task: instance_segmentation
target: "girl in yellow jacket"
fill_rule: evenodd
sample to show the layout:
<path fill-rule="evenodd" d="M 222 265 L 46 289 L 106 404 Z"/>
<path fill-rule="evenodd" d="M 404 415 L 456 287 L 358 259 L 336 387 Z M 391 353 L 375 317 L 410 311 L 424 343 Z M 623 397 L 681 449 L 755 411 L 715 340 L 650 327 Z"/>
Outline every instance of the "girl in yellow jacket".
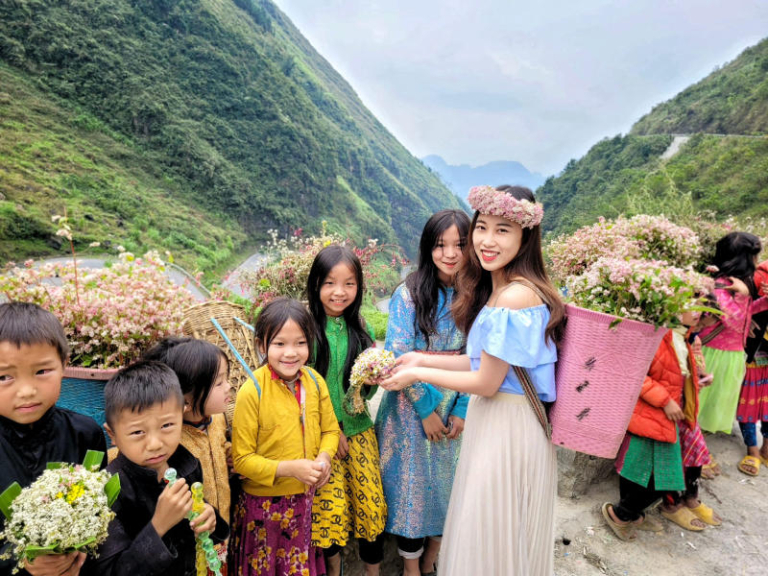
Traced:
<path fill-rule="evenodd" d="M 322 555 L 311 545 L 312 503 L 315 490 L 327 482 L 331 471 L 330 463 L 337 450 L 340 432 L 325 381 L 317 372 L 305 366 L 313 349 L 313 320 L 304 306 L 297 301 L 279 297 L 264 307 L 255 324 L 256 345 L 267 360 L 254 374 L 254 379 L 244 384 L 238 393 L 233 420 L 232 444 L 234 471 L 242 476 L 242 493 L 235 510 L 231 544 L 233 573 L 254 576 L 281 576 L 288 573 L 306 576 L 320 576 L 326 573 Z"/>

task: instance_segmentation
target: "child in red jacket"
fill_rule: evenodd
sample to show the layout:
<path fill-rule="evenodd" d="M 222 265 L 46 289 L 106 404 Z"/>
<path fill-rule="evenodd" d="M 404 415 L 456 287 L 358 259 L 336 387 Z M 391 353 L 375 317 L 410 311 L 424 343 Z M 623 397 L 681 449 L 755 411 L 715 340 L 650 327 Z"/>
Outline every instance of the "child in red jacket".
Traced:
<path fill-rule="evenodd" d="M 654 531 L 664 530 L 660 523 L 645 516 L 644 510 L 659 498 L 666 498 L 661 510 L 664 516 L 690 530 L 703 530 L 706 525 L 695 513 L 689 503 L 698 505 L 697 486 L 701 468 L 691 474 L 688 483 L 683 471 L 683 461 L 677 423 L 695 421 L 698 393 L 698 373 L 694 355 L 686 338 L 688 328 L 696 323 L 698 314 L 689 312 L 682 316 L 683 326 L 668 332 L 660 344 L 645 380 L 616 463 L 620 478 L 620 500 L 618 504 L 605 503 L 601 509 L 607 524 L 621 540 L 632 540 L 636 538 L 636 529 Z M 684 387 L 688 394 L 685 403 L 683 397 Z M 684 506 L 680 491 L 686 494 Z"/>

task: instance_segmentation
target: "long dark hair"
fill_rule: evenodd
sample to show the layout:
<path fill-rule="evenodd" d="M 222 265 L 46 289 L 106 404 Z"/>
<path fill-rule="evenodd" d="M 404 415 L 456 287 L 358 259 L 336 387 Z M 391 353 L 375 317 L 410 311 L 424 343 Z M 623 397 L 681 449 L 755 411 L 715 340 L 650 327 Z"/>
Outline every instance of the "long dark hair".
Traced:
<path fill-rule="evenodd" d="M 260 312 L 254 322 L 254 337 L 257 347 L 264 346 L 264 359 L 261 366 L 267 363 L 269 346 L 288 320 L 294 320 L 306 338 L 309 351 L 308 364 L 312 361 L 315 337 L 314 322 L 309 312 L 301 302 L 287 297 L 279 297 L 270 301 Z"/>
<path fill-rule="evenodd" d="M 722 238 L 717 242 L 713 263 L 719 270 L 713 273 L 713 277 L 732 276 L 743 281 L 749 289 L 752 298 L 759 296 L 754 281 L 754 274 L 756 269 L 755 258 L 762 250 L 761 241 L 756 235 L 745 232 L 732 232 Z"/>
<path fill-rule="evenodd" d="M 550 281 L 546 272 L 542 253 L 540 225 L 532 228 L 523 228 L 520 248 L 517 254 L 505 267 L 505 277 L 508 281 L 516 277 L 522 277 L 536 286 L 545 296 L 545 303 L 550 311 L 550 318 L 544 334 L 548 340 L 559 343 L 563 335 L 565 324 L 565 308 L 557 291 Z M 469 240 L 464 249 L 464 261 L 457 274 L 457 295 L 454 299 L 452 310 L 457 325 L 463 332 L 468 333 L 481 309 L 486 305 L 492 292 L 491 274 L 483 269 L 474 248 L 472 238 L 478 217 L 480 213 L 476 211 L 470 225 Z M 501 185 L 495 189 L 504 192 L 519 200 L 536 201 L 530 189 L 518 186 Z"/>
<path fill-rule="evenodd" d="M 192 394 L 191 409 L 205 416 L 204 407 L 216 379 L 222 361 L 229 367 L 227 358 L 223 351 L 213 344 L 207 341 L 186 337 L 169 337 L 156 344 L 142 356 L 142 360 L 153 361 L 158 361 L 168 366 L 177 374 L 183 395 Z"/>
<path fill-rule="evenodd" d="M 444 233 L 453 226 L 457 227 L 462 247 L 466 246 L 470 220 L 466 213 L 460 210 L 446 209 L 433 214 L 424 226 L 420 239 L 417 268 L 406 277 L 405 284 L 413 301 L 416 314 L 416 323 L 419 331 L 423 334 L 425 340 L 428 344 L 430 336 L 436 332 L 437 312 L 440 291 L 445 293 L 445 287 L 438 277 L 439 271 L 434 263 L 432 254 Z"/>
<path fill-rule="evenodd" d="M 327 276 L 336 265 L 342 263 L 348 266 L 354 273 L 357 285 L 357 291 L 353 302 L 343 310 L 343 316 L 346 322 L 348 339 L 347 354 L 344 367 L 342 383 L 344 390 L 348 389 L 352 365 L 359 354 L 374 343 L 367 332 L 360 314 L 364 289 L 364 280 L 361 262 L 351 249 L 340 245 L 331 245 L 322 249 L 315 258 L 309 273 L 306 290 L 310 313 L 314 319 L 317 345 L 317 352 L 314 367 L 323 377 L 327 377 L 330 361 L 330 348 L 325 329 L 327 319 L 324 307 L 320 299 L 320 289 Z"/>

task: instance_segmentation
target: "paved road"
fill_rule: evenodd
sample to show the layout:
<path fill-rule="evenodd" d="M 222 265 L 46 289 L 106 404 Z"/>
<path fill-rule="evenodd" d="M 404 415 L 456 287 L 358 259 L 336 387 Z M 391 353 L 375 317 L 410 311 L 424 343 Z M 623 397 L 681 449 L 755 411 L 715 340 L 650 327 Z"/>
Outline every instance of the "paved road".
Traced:
<path fill-rule="evenodd" d="M 267 255 L 257 252 L 251 256 L 226 276 L 221 286 L 239 296 L 247 298 L 249 295 L 246 289 L 245 291 L 240 283 L 240 277 L 242 273 L 256 271 L 265 265 L 269 259 Z"/>

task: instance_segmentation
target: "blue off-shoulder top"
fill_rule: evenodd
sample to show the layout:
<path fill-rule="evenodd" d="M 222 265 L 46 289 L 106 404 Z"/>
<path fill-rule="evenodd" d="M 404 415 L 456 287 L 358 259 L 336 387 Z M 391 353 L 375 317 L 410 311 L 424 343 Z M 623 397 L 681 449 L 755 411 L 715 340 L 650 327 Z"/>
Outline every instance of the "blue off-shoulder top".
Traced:
<path fill-rule="evenodd" d="M 471 364 L 471 370 L 479 370 L 481 351 L 510 363 L 510 368 L 500 387 L 499 392 L 523 395 L 524 392 L 512 366 L 520 366 L 526 368 L 542 402 L 552 402 L 556 399 L 555 384 L 555 363 L 557 359 L 557 351 L 554 343 L 545 339 L 545 330 L 550 318 L 550 312 L 546 305 L 515 310 L 502 307 L 483 307 L 474 322 L 468 336 L 466 348 Z"/>

